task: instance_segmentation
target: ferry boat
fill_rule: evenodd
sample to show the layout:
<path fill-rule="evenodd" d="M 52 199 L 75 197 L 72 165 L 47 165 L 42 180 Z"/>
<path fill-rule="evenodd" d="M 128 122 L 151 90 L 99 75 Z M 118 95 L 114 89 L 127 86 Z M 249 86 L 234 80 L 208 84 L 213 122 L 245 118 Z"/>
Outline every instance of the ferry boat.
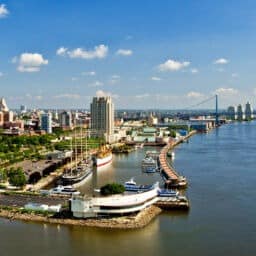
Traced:
<path fill-rule="evenodd" d="M 161 197 L 175 197 L 179 196 L 179 192 L 174 190 L 163 189 L 159 189 L 158 192 L 158 196 Z"/>
<path fill-rule="evenodd" d="M 126 194 L 108 196 L 106 197 L 93 197 L 91 198 L 79 196 L 73 196 L 71 200 L 71 210 L 74 217 L 79 218 L 89 218 L 103 216 L 111 216 L 129 214 L 138 212 L 153 204 L 158 201 L 158 192 L 159 186 L 157 182 L 151 190 L 144 192 L 133 194 L 126 195 Z"/>
<path fill-rule="evenodd" d="M 124 186 L 126 191 L 139 192 L 143 191 L 147 191 L 153 188 L 153 185 L 137 185 L 133 178 L 129 179 L 131 180 L 125 182 Z"/>
<path fill-rule="evenodd" d="M 71 186 L 64 186 L 60 185 L 54 188 L 49 190 L 50 195 L 51 194 L 55 194 L 70 195 L 78 195 L 81 193 L 75 189 Z"/>

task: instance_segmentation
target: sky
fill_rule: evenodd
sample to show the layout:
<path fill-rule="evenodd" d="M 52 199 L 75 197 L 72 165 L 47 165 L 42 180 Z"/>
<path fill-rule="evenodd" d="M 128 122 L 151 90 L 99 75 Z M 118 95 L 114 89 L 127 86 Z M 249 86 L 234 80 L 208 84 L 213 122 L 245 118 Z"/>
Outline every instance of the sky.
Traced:
<path fill-rule="evenodd" d="M 135 109 L 175 109 L 188 108 L 216 94 L 219 94 L 219 107 L 224 108 L 230 105 L 244 104 L 249 100 L 254 107 L 256 92 L 256 77 L 255 73 L 256 61 L 256 1 L 239 0 L 233 1 L 213 0 L 139 0 L 100 0 L 61 0 L 0 0 L 0 81 L 1 97 L 5 98 L 9 107 L 16 108 L 23 104 L 30 108 L 88 108 L 93 96 L 112 96 L 116 108 Z M 200 106 L 202 108 L 215 108 L 213 99 Z"/>

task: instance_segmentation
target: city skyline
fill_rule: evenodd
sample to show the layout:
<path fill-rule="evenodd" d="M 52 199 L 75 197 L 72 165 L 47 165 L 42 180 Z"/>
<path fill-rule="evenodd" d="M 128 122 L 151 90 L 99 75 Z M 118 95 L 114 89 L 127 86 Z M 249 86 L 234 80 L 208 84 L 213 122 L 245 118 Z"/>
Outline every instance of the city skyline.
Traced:
<path fill-rule="evenodd" d="M 218 93 L 220 109 L 248 101 L 255 105 L 256 87 L 253 74 L 255 59 L 254 46 L 256 38 L 254 34 L 255 20 L 253 11 L 256 5 L 253 1 L 244 2 L 232 1 L 232 10 L 229 3 L 221 1 L 200 1 L 196 3 L 188 1 L 183 2 L 165 1 L 158 3 L 154 1 L 121 1 L 112 5 L 107 1 L 72 1 L 62 1 L 61 6 L 51 1 L 0 1 L 0 27 L 2 34 L 0 48 L 0 83 L 2 91 L 1 96 L 5 97 L 10 108 L 17 108 L 21 105 L 26 105 L 30 108 L 89 108 L 93 96 L 111 96 L 117 109 L 131 108 L 146 109 L 183 109 Z M 214 108 L 214 101 L 205 106 L 205 108 Z"/>

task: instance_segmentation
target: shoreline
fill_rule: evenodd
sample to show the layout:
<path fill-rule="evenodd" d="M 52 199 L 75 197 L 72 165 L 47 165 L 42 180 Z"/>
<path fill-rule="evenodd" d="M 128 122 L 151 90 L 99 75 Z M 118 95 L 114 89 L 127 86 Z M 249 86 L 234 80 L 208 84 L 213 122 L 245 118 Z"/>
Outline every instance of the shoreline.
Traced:
<path fill-rule="evenodd" d="M 132 216 L 114 217 L 109 219 L 105 218 L 99 219 L 81 219 L 61 218 L 57 218 L 46 216 L 39 215 L 34 213 L 33 214 L 27 213 L 22 213 L 15 209 L 10 210 L 0 209 L 0 218 L 5 218 L 11 220 L 9 221 L 15 220 L 29 222 L 47 223 L 52 224 L 56 224 L 85 227 L 115 229 L 137 229 L 145 227 L 163 211 L 160 208 L 153 205 Z"/>

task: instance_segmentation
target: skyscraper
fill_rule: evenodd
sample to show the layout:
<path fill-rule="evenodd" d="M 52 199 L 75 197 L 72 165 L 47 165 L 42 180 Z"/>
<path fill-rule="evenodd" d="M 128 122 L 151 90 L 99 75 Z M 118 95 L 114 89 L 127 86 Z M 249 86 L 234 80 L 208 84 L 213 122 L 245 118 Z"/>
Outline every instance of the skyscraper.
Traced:
<path fill-rule="evenodd" d="M 229 106 L 227 110 L 227 117 L 231 120 L 235 120 L 236 118 L 236 111 L 234 106 Z"/>
<path fill-rule="evenodd" d="M 252 117 L 253 119 L 253 111 L 250 103 L 248 101 L 245 106 L 245 119 L 250 120 Z"/>
<path fill-rule="evenodd" d="M 41 129 L 47 132 L 48 133 L 52 133 L 52 114 L 50 113 L 45 113 L 41 114 Z"/>
<path fill-rule="evenodd" d="M 67 111 L 62 111 L 64 112 L 61 112 L 59 116 L 59 120 L 60 126 L 64 129 L 71 129 L 72 127 L 72 116 L 71 112 Z"/>
<path fill-rule="evenodd" d="M 243 108 L 241 104 L 240 103 L 237 107 L 237 120 L 242 121 L 244 119 L 244 115 Z"/>
<path fill-rule="evenodd" d="M 112 101 L 111 97 L 107 96 L 108 97 L 94 97 L 92 102 L 91 105 L 91 128 L 93 132 L 95 131 L 97 136 L 100 137 L 104 137 L 106 141 L 110 143 L 113 142 L 114 128 L 114 105 Z"/>

